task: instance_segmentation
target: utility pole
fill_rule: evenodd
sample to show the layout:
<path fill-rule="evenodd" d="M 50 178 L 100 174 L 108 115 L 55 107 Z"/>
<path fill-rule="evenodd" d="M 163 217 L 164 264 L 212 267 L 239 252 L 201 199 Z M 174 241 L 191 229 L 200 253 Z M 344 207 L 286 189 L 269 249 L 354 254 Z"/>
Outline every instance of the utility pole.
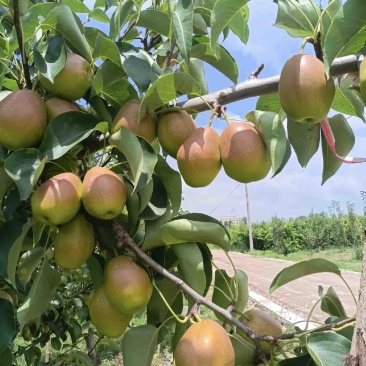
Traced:
<path fill-rule="evenodd" d="M 249 185 L 245 184 L 246 201 L 247 211 L 247 220 L 249 235 L 249 242 L 250 246 L 249 250 L 252 251 L 254 250 L 252 232 L 252 225 L 250 212 L 249 195 L 248 190 L 248 186 Z"/>

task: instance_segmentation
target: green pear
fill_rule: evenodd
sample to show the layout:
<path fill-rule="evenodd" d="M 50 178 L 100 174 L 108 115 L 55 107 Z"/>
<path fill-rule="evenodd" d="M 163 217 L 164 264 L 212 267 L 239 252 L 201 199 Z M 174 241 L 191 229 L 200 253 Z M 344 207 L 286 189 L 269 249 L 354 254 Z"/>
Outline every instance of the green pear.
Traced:
<path fill-rule="evenodd" d="M 220 150 L 219 145 L 220 138 L 216 131 L 210 127 L 199 127 L 191 133 L 189 137 L 184 142 L 179 149 L 177 153 L 177 160 L 179 169 L 186 184 L 192 187 L 204 187 L 210 184 L 218 174 L 221 168 Z"/>
<path fill-rule="evenodd" d="M 44 135 L 47 125 L 47 115 L 45 105 L 40 95 L 30 90 L 24 89 L 13 92 L 0 101 L 0 144 L 9 149 L 14 150 L 32 147 L 40 143 Z"/>
<path fill-rule="evenodd" d="M 74 112 L 80 112 L 80 109 L 74 104 L 66 100 L 59 98 L 54 97 L 49 99 L 45 102 L 45 104 L 47 112 L 47 116 L 48 122 L 52 121 L 54 119 L 59 115 L 64 113 L 73 111 Z"/>
<path fill-rule="evenodd" d="M 227 175 L 238 182 L 247 183 L 260 180 L 265 178 L 270 170 L 271 164 L 269 155 L 263 140 L 257 130 L 253 126 L 248 123 L 241 122 L 232 123 L 225 128 L 220 137 L 220 151 L 222 164 Z"/>
<path fill-rule="evenodd" d="M 56 236 L 54 246 L 54 256 L 56 264 L 60 267 L 72 270 L 80 268 L 86 260 L 90 257 L 94 250 L 95 244 L 95 240 L 93 228 L 92 226 L 83 215 L 79 214 L 71 220 L 61 226 Z"/>
<path fill-rule="evenodd" d="M 38 73 L 38 78 L 41 85 L 44 88 L 49 92 L 54 95 L 70 101 L 75 101 L 85 96 L 86 93 L 91 86 L 94 76 L 92 68 L 88 61 L 76 54 L 68 52 L 65 65 L 55 77 L 53 83 L 39 72 Z"/>
<path fill-rule="evenodd" d="M 359 75 L 360 81 L 360 88 L 361 94 L 365 99 L 366 97 L 366 58 L 365 56 L 360 65 Z"/>
<path fill-rule="evenodd" d="M 196 123 L 188 113 L 183 110 L 178 111 L 168 112 L 159 116 L 158 121 L 158 126 L 157 135 L 161 146 L 166 153 L 175 158 L 177 154 L 178 150 L 183 143 L 197 127 Z"/>
<path fill-rule="evenodd" d="M 127 195 L 125 184 L 118 175 L 106 168 L 102 167 L 92 167 L 86 174 L 83 181 L 82 200 L 84 207 L 89 214 L 100 219 L 109 220 L 118 216 L 122 211 L 126 203 Z"/>
<path fill-rule="evenodd" d="M 116 116 L 113 122 L 111 129 L 112 134 L 118 131 L 121 127 L 125 127 L 130 129 L 135 135 L 142 137 L 148 141 L 149 143 L 153 143 L 156 138 L 157 132 L 157 124 L 155 116 L 148 115 L 144 117 L 140 122 L 139 119 L 139 113 L 140 101 L 136 100 L 130 100 L 124 104 Z"/>
<path fill-rule="evenodd" d="M 280 76 L 278 93 L 282 108 L 289 117 L 298 122 L 303 122 L 312 124 L 321 122 L 327 115 L 331 107 L 335 94 L 335 86 L 332 77 L 327 78 L 324 68 L 324 64 L 318 59 L 310 55 L 302 54 L 298 54 L 291 57 L 286 63 L 283 68 Z"/>
<path fill-rule="evenodd" d="M 149 275 L 145 270 L 129 257 L 125 256 L 118 256 L 110 260 L 106 267 L 104 277 L 105 294 L 109 302 L 121 311 L 125 313 L 134 313 L 143 310 L 147 305 L 152 294 L 153 288 Z"/>
<path fill-rule="evenodd" d="M 31 206 L 33 215 L 35 219 L 42 223 L 50 225 L 60 225 L 66 223 L 76 216 L 81 206 L 82 187 L 82 183 L 79 177 L 72 173 L 61 173 L 48 180 L 38 187 L 31 198 Z"/>

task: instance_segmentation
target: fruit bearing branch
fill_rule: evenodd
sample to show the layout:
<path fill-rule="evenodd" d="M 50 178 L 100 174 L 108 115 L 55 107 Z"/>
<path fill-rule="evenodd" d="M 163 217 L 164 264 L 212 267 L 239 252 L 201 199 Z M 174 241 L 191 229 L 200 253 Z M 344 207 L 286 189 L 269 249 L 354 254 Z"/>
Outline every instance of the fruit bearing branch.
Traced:
<path fill-rule="evenodd" d="M 229 310 L 222 308 L 205 298 L 188 286 L 185 282 L 168 271 L 157 263 L 144 252 L 134 241 L 128 234 L 121 225 L 114 223 L 113 226 L 114 233 L 117 239 L 119 247 L 123 246 L 131 250 L 136 256 L 139 259 L 153 270 L 169 280 L 179 287 L 182 291 L 193 299 L 195 303 L 203 305 L 223 316 L 228 321 L 242 331 L 256 343 L 263 341 L 274 344 L 279 340 L 291 339 L 306 332 L 300 331 L 281 335 L 276 337 L 270 336 L 261 336 L 257 334 L 233 316 Z M 326 325 L 308 332 L 309 333 L 318 330 L 330 330 L 355 321 L 355 316 L 344 320 L 338 323 Z"/>

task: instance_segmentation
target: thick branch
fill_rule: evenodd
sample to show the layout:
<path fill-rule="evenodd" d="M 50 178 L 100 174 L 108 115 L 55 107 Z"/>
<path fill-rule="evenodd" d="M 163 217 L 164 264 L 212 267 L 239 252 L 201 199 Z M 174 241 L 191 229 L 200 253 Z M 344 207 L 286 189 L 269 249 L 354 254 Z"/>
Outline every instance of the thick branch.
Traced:
<path fill-rule="evenodd" d="M 25 79 L 27 88 L 31 90 L 32 90 L 32 83 L 31 81 L 29 67 L 28 62 L 28 58 L 26 54 L 24 49 L 23 36 L 22 24 L 21 23 L 19 9 L 19 0 L 14 0 L 13 2 L 14 16 L 14 25 L 15 25 L 18 42 L 19 48 L 21 53 L 22 63 L 23 66 Z"/>
<path fill-rule="evenodd" d="M 261 341 L 265 341 L 271 344 L 275 344 L 279 340 L 291 339 L 304 332 L 300 331 L 281 335 L 277 337 L 269 336 L 261 336 L 257 334 L 237 319 L 231 315 L 231 311 L 222 308 L 200 295 L 190 287 L 182 280 L 171 273 L 157 263 L 144 252 L 133 240 L 120 224 L 114 223 L 113 225 L 113 229 L 118 241 L 123 242 L 124 246 L 129 248 L 136 256 L 139 259 L 146 264 L 152 269 L 178 286 L 182 291 L 193 299 L 195 303 L 203 305 L 223 316 L 228 321 L 244 332 L 247 336 L 257 343 Z M 323 330 L 328 330 L 336 328 L 349 323 L 355 321 L 355 317 L 352 317 L 335 324 L 330 324 L 320 328 Z M 321 329 L 315 329 L 307 333 L 309 333 Z"/>
<path fill-rule="evenodd" d="M 251 79 L 222 90 L 205 95 L 201 97 L 193 98 L 184 102 L 178 103 L 178 106 L 189 109 L 193 112 L 201 112 L 209 109 L 206 103 L 210 104 L 215 101 L 220 104 L 224 105 L 248 98 L 277 92 L 279 80 L 279 76 L 275 76 L 270 78 L 258 79 Z M 335 59 L 330 70 L 332 76 L 341 75 L 347 73 L 358 72 L 358 57 L 355 55 L 351 55 Z"/>

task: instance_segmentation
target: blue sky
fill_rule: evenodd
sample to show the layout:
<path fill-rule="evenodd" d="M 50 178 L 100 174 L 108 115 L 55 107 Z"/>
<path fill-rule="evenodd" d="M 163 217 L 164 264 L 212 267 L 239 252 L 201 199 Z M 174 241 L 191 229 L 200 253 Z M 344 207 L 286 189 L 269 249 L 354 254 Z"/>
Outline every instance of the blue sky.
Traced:
<path fill-rule="evenodd" d="M 320 148 L 318 152 L 313 158 L 304 172 L 300 166 L 294 153 L 281 174 L 272 179 L 268 177 L 262 181 L 249 184 L 251 211 L 253 221 L 269 220 L 274 214 L 286 218 L 307 214 L 314 208 L 315 212 L 326 211 L 332 200 L 339 201 L 345 210 L 347 200 L 356 204 L 356 210 L 360 213 L 364 210 L 360 192 L 366 190 L 365 165 L 343 165 L 334 177 L 321 186 L 322 164 L 322 158 Z M 230 35 L 223 44 L 237 61 L 239 68 L 239 82 L 246 80 L 262 61 L 266 66 L 259 77 L 267 77 L 279 74 L 284 64 L 289 57 L 299 52 L 302 40 L 289 37 L 285 31 L 274 26 L 277 10 L 277 6 L 270 0 L 253 0 L 248 3 L 250 10 L 249 26 L 250 30 L 249 42 L 244 46 L 235 35 Z M 234 214 L 246 217 L 245 189 L 243 185 L 227 177 L 222 169 L 218 176 L 207 188 L 191 188 L 183 183 L 183 208 L 192 212 L 202 212 L 217 217 Z M 354 129 L 356 137 L 356 144 L 350 155 L 355 156 L 366 156 L 366 127 L 360 119 L 352 118 L 348 120 Z M 249 112 L 254 110 L 257 98 L 251 98 L 227 105 L 229 117 L 242 119 Z M 232 85 L 231 81 L 211 67 L 207 65 L 206 72 L 210 93 Z M 200 126 L 207 125 L 209 116 L 207 112 L 200 115 L 197 120 Z M 215 120 L 213 125 L 220 134 L 227 124 L 223 121 Z M 101 23 L 92 21 L 87 25 L 99 27 L 106 31 L 106 25 Z M 167 158 L 172 168 L 178 168 L 175 159 Z M 91 8 L 95 0 L 87 0 L 86 4 Z M 312 47 L 306 46 L 305 52 L 312 53 Z"/>

